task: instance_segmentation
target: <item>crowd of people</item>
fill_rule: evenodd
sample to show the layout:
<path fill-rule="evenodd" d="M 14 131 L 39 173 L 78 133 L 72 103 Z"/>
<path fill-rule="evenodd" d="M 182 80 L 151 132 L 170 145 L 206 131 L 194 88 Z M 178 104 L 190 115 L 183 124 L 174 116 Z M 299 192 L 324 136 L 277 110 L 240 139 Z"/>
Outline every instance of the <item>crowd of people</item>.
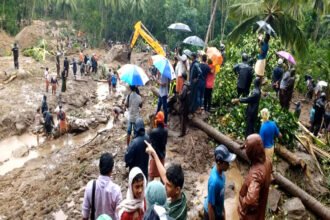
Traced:
<path fill-rule="evenodd" d="M 86 186 L 82 208 L 83 219 L 92 219 L 135 220 L 172 219 L 183 220 L 187 219 L 187 200 L 184 190 L 184 171 L 180 164 L 172 163 L 166 170 L 164 166 L 166 159 L 166 148 L 168 136 L 169 110 L 168 101 L 171 81 L 156 70 L 155 75 L 156 81 L 159 86 L 159 96 L 152 130 L 147 133 L 140 111 L 143 101 L 137 86 L 131 85 L 130 90 L 124 101 L 125 108 L 128 112 L 126 150 L 124 158 L 126 166 L 129 170 L 127 195 L 123 197 L 122 190 L 118 184 L 114 183 L 111 177 L 114 166 L 114 156 L 109 153 L 102 154 L 99 161 L 99 177 L 95 180 L 91 180 Z M 246 53 L 242 53 L 242 62 L 235 65 L 232 70 L 237 74 L 237 98 L 232 100 L 232 104 L 247 103 L 246 114 L 246 128 L 245 132 L 246 140 L 243 146 L 251 163 L 250 169 L 240 190 L 238 212 L 241 219 L 265 219 L 266 208 L 272 169 L 272 159 L 274 152 L 274 138 L 281 138 L 282 134 L 274 121 L 270 120 L 270 111 L 266 108 L 261 110 L 262 123 L 259 133 L 255 131 L 255 124 L 258 119 L 259 104 L 262 94 L 261 88 L 265 80 L 265 71 L 267 55 L 269 49 L 270 35 L 266 34 L 264 38 L 259 34 L 258 43 L 260 49 L 255 68 L 251 66 L 249 57 Z M 189 116 L 211 111 L 212 95 L 216 73 L 216 68 L 211 59 L 204 53 L 183 52 L 182 48 L 175 49 L 174 66 L 176 77 L 175 98 L 179 104 L 180 126 L 179 138 L 186 135 Z M 226 210 L 224 206 L 226 179 L 225 171 L 229 168 L 230 163 L 235 160 L 236 154 L 230 153 L 225 145 L 218 145 L 214 151 L 214 160 L 215 164 L 211 170 L 208 182 L 208 193 L 204 203 L 204 220 L 211 220 L 225 219 Z M 81 76 L 99 71 L 96 54 L 89 56 L 80 51 L 78 62 L 73 58 L 71 62 L 65 56 L 61 76 L 60 53 L 56 54 L 56 65 L 57 75 L 52 77 L 47 66 L 44 73 L 45 85 L 45 92 L 48 93 L 50 85 L 55 96 L 58 84 L 57 78 L 61 77 L 61 93 L 66 92 L 66 82 L 71 64 L 74 79 L 76 79 L 79 64 Z M 283 109 L 289 109 L 295 82 L 295 69 L 280 57 L 272 74 L 272 85 Z M 52 108 L 48 107 L 46 94 L 44 95 L 41 106 L 37 111 L 35 120 L 37 126 L 43 125 L 47 136 L 51 137 L 55 125 Z M 316 136 L 322 126 L 322 122 L 325 115 L 326 95 L 321 91 L 315 95 L 311 125 L 311 130 Z M 60 100 L 57 111 L 58 128 L 61 135 L 67 132 L 67 117 Z M 116 71 L 109 69 L 107 80 L 109 87 L 109 93 L 115 92 L 119 77 Z M 13 50 L 15 68 L 18 68 L 18 51 L 16 44 Z M 221 43 L 220 50 L 223 57 L 221 65 L 225 62 L 225 46 Z M 309 87 L 313 83 L 309 77 L 307 83 Z M 249 91 L 253 81 L 253 91 Z M 313 98 L 314 94 L 307 96 Z"/>

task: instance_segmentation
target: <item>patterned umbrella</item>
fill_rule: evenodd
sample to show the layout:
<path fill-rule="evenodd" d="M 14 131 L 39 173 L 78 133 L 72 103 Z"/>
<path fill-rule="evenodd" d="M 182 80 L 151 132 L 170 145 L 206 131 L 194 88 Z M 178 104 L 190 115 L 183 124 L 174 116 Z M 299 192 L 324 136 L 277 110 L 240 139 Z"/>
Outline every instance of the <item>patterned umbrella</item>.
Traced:
<path fill-rule="evenodd" d="M 152 56 L 153 65 L 158 69 L 160 73 L 166 77 L 171 80 L 175 78 L 174 70 L 169 60 L 163 56 L 161 55 L 154 55 L 156 56 Z"/>

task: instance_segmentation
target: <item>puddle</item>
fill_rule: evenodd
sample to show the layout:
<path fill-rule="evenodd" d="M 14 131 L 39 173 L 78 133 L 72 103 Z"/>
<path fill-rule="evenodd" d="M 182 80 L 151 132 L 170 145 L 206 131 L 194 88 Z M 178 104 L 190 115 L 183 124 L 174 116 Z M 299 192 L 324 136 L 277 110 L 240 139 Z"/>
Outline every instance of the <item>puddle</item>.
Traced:
<path fill-rule="evenodd" d="M 103 101 L 107 99 L 108 96 L 109 98 L 109 88 L 108 83 L 102 82 L 98 82 L 97 85 L 97 91 L 96 89 L 97 98 L 99 101 Z M 111 93 L 111 96 L 120 94 L 124 94 L 127 89 L 126 86 L 122 85 L 119 83 L 117 83 L 116 91 L 115 93 Z"/>
<path fill-rule="evenodd" d="M 20 136 L 13 136 L 5 139 L 0 142 L 0 163 L 2 163 L 0 166 L 0 175 L 3 175 L 16 168 L 23 167 L 24 163 L 39 156 L 39 153 L 35 150 L 30 149 L 38 146 L 38 140 L 36 135 L 26 133 Z M 39 144 L 45 141 L 45 139 L 40 137 L 39 140 Z"/>
<path fill-rule="evenodd" d="M 239 216 L 237 210 L 238 205 L 239 191 L 241 187 L 243 182 L 243 178 L 240 173 L 240 171 L 238 167 L 236 162 L 235 162 L 231 164 L 230 169 L 226 171 L 226 185 L 233 183 L 235 184 L 235 188 L 234 190 L 235 194 L 234 197 L 228 198 L 225 199 L 225 201 L 226 219 L 235 220 L 239 220 Z M 204 204 L 204 200 L 207 195 L 207 185 L 210 171 L 209 170 L 207 174 L 203 174 L 198 177 L 198 180 L 194 186 L 196 188 L 197 194 L 193 199 L 193 204 L 196 206 L 200 204 Z"/>
<path fill-rule="evenodd" d="M 68 218 L 67 214 L 66 216 L 62 209 L 58 210 L 60 211 L 55 212 L 52 214 L 55 220 L 66 220 Z"/>
<path fill-rule="evenodd" d="M 40 154 L 36 151 L 30 151 L 28 155 L 29 156 L 27 156 L 20 158 L 11 158 L 0 166 L 0 176 L 5 174 L 13 170 L 13 169 L 22 167 L 26 162 L 30 160 L 38 157 L 39 155 Z"/>
<path fill-rule="evenodd" d="M 100 101 L 105 101 L 109 94 L 109 88 L 108 83 L 98 82 L 97 85 L 97 91 L 96 89 L 97 99 Z"/>
<path fill-rule="evenodd" d="M 237 210 L 238 206 L 239 198 L 239 192 L 243 183 L 243 177 L 241 174 L 236 161 L 231 164 L 231 165 L 230 169 L 226 172 L 226 184 L 232 183 L 236 184 L 234 189 L 235 195 L 234 197 L 225 199 L 225 201 L 226 219 L 237 220 L 239 220 L 239 215 Z"/>

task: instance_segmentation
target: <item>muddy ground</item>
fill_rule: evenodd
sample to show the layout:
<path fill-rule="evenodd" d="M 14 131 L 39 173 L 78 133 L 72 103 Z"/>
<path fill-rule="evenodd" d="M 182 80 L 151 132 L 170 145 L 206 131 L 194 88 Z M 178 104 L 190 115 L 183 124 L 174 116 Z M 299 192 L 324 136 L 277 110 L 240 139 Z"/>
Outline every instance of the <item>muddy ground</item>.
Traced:
<path fill-rule="evenodd" d="M 126 148 L 126 127 L 125 116 L 121 114 L 119 122 L 113 123 L 112 107 L 121 103 L 126 93 L 126 86 L 121 83 L 116 94 L 109 95 L 107 83 L 92 80 L 99 77 L 83 76 L 77 78 L 85 81 L 74 81 L 71 70 L 65 93 L 60 93 L 60 85 L 56 95 L 47 94 L 49 106 L 56 110 L 60 96 L 63 103 L 63 107 L 70 119 L 88 122 L 89 130 L 79 133 L 71 133 L 49 141 L 41 133 L 38 142 L 36 134 L 32 133 L 32 126 L 36 109 L 41 105 L 42 95 L 46 94 L 43 74 L 45 67 L 49 67 L 51 73 L 55 75 L 55 65 L 54 60 L 51 56 L 45 61 L 37 62 L 31 58 L 20 56 L 20 71 L 14 71 L 12 57 L 0 57 L 0 207 L 0 219 L 80 219 L 84 189 L 88 181 L 98 177 L 98 159 L 103 152 L 110 152 L 115 155 L 115 166 L 112 180 L 121 186 L 123 195 L 126 195 L 128 173 L 123 159 Z M 185 179 L 184 190 L 188 198 L 189 219 L 201 219 L 203 200 L 207 193 L 207 182 L 210 170 L 213 164 L 213 148 L 217 145 L 205 133 L 191 126 L 185 138 L 178 138 L 179 131 L 178 116 L 170 114 L 169 121 L 169 136 L 167 150 L 166 166 L 171 163 L 181 163 L 185 172 Z M 231 166 L 227 173 L 226 199 L 225 203 L 227 219 L 239 219 L 236 211 L 238 192 L 249 167 L 237 160 Z M 155 98 L 152 94 L 151 89 L 153 81 L 145 87 L 141 88 L 144 104 L 141 112 L 148 130 L 150 129 L 150 115 L 156 111 Z M 87 54 L 97 53 L 100 58 L 99 63 L 114 67 L 124 64 L 123 60 L 109 62 L 109 58 L 114 56 L 103 49 L 85 50 Z M 147 70 L 147 64 L 150 54 L 142 53 L 132 53 L 132 62 L 141 66 Z M 278 158 L 275 162 L 276 169 L 285 172 L 289 169 L 289 165 L 284 161 Z M 283 219 L 281 207 L 279 214 L 267 213 L 267 219 Z M 18 75 L 16 79 L 7 84 L 3 83 L 14 74 Z M 281 205 L 287 198 L 286 194 L 280 191 Z M 302 117 L 307 117 L 308 113 L 306 106 L 302 113 Z M 78 58 L 78 54 L 73 53 L 68 58 Z M 314 195 L 319 192 L 311 190 Z M 299 169 L 296 173 L 302 173 Z"/>

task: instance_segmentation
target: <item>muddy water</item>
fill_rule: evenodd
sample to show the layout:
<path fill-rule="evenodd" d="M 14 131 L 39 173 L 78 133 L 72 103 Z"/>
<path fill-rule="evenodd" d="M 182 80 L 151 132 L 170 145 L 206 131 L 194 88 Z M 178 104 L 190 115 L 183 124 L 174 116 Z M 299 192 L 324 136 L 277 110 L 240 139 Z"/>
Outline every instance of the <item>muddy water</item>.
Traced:
<path fill-rule="evenodd" d="M 35 150 L 30 149 L 37 147 L 38 143 L 37 136 L 32 134 L 27 133 L 20 136 L 13 136 L 5 139 L 0 142 L 0 164 L 1 162 L 0 169 L 0 175 L 3 175 L 16 168 L 23 167 L 24 163 L 30 160 L 38 157 L 39 153 Z M 16 155 L 14 152 L 21 151 L 26 153 L 21 153 L 24 155 Z M 39 144 L 44 142 L 44 138 L 39 138 Z"/>
<path fill-rule="evenodd" d="M 239 192 L 243 183 L 243 177 L 241 174 L 236 161 L 231 164 L 231 165 L 230 169 L 226 172 L 226 184 L 233 183 L 234 183 L 234 190 L 235 196 L 230 198 L 226 198 L 225 201 L 226 219 L 237 220 L 239 220 L 239 216 L 237 211 L 239 198 Z"/>
<path fill-rule="evenodd" d="M 233 162 L 230 167 L 226 172 L 226 185 L 231 184 L 229 185 L 234 185 L 234 193 L 230 194 L 230 197 L 226 198 L 225 197 L 225 201 L 226 219 L 235 220 L 239 220 L 239 216 L 237 210 L 238 205 L 239 191 L 242 185 L 243 181 L 243 177 L 240 172 L 238 165 L 237 167 L 237 162 Z M 194 207 L 196 207 L 201 204 L 204 204 L 204 200 L 207 195 L 207 187 L 209 175 L 209 173 L 205 174 L 200 175 L 196 184 L 196 189 L 197 193 L 194 199 L 193 200 Z"/>
<path fill-rule="evenodd" d="M 68 219 L 68 216 L 64 214 L 66 213 L 62 212 L 64 211 L 60 209 L 60 210 L 52 214 L 55 220 L 64 220 Z"/>

